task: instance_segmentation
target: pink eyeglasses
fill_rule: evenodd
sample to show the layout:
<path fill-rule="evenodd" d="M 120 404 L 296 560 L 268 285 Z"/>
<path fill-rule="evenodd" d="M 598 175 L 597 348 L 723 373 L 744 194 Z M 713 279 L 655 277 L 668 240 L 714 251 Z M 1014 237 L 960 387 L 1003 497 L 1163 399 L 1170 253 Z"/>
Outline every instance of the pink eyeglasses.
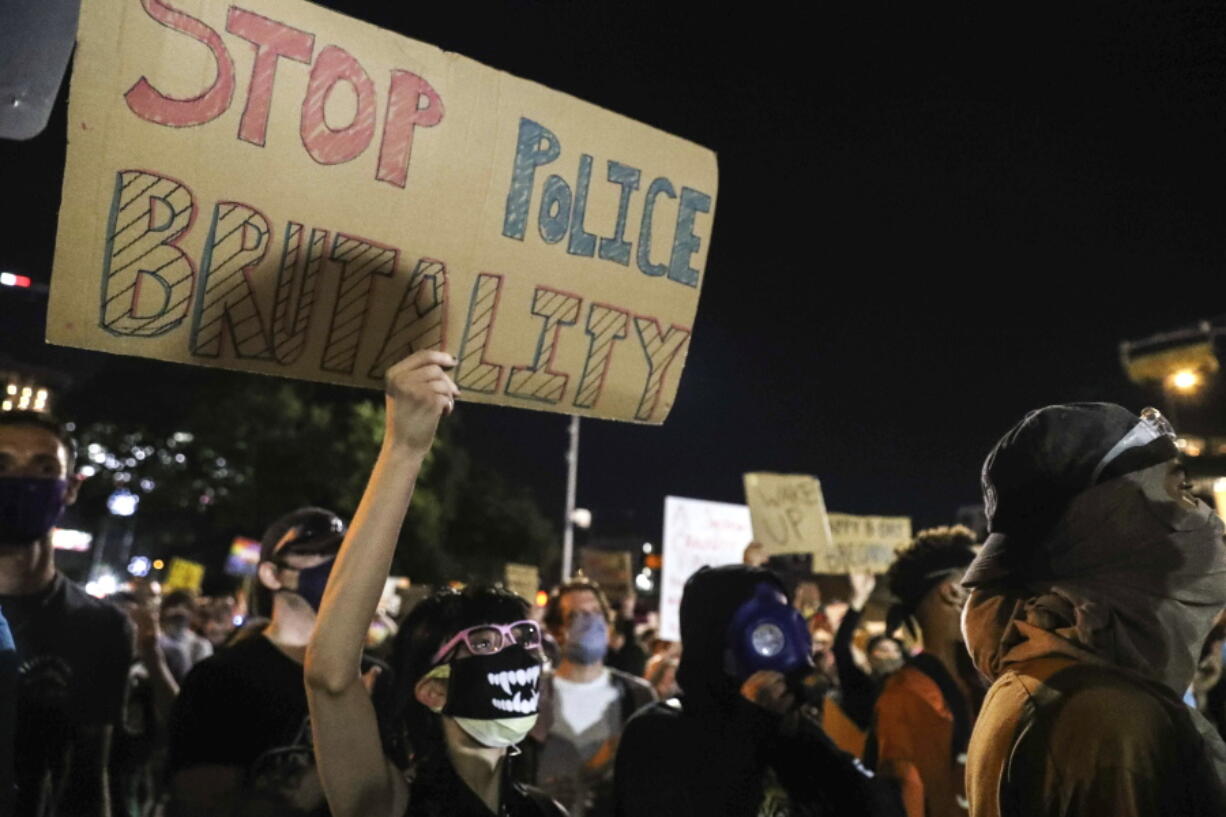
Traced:
<path fill-rule="evenodd" d="M 437 664 L 462 641 L 473 655 L 493 655 L 514 644 L 518 644 L 528 649 L 541 647 L 541 631 L 536 622 L 531 620 L 522 620 L 509 624 L 482 624 L 467 628 L 458 633 L 441 647 L 434 656 L 431 664 Z"/>

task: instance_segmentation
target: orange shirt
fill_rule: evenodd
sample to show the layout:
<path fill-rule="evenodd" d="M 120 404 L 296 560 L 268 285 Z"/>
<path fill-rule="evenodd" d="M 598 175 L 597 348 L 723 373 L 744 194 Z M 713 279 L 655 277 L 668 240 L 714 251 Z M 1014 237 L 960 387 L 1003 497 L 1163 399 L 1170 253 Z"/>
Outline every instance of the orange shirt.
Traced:
<path fill-rule="evenodd" d="M 956 759 L 952 755 L 954 719 L 936 683 L 922 671 L 912 666 L 906 666 L 888 678 L 875 706 L 875 728 L 878 746 L 878 770 L 880 774 L 900 780 L 908 817 L 967 817 L 964 774 L 965 754 Z"/>

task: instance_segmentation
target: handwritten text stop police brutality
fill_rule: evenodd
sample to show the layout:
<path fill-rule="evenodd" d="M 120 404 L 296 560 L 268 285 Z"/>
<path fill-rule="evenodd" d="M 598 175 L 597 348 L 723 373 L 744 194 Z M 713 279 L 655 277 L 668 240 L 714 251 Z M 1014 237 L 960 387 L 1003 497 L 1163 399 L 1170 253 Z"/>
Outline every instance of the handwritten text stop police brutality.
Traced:
<path fill-rule="evenodd" d="M 671 403 L 670 365 L 685 356 L 713 215 L 714 171 L 697 180 L 644 171 L 612 150 L 604 156 L 566 148 L 566 124 L 551 126 L 548 106 L 515 114 L 510 125 L 477 137 L 463 117 L 468 101 L 449 110 L 448 85 L 419 64 L 388 68 L 386 58 L 365 65 L 360 41 L 350 44 L 236 4 L 225 8 L 224 25 L 158 0 L 142 0 L 143 13 L 160 26 L 159 50 L 207 53 L 209 70 L 167 80 L 167 74 L 119 76 L 116 86 L 131 121 L 244 145 L 240 169 L 268 173 L 265 187 L 237 196 L 220 188 L 206 165 L 159 164 L 160 150 L 111 168 L 100 263 L 101 283 L 95 330 L 131 343 L 172 339 L 186 362 L 219 361 L 311 379 L 377 383 L 390 364 L 421 347 L 454 350 L 460 362 L 455 375 L 462 391 L 496 402 L 659 422 Z M 447 156 L 447 140 L 497 139 L 489 154 L 502 157 L 485 184 L 490 217 L 475 220 L 499 244 L 490 252 L 468 252 L 466 245 L 489 247 L 489 237 L 444 241 L 440 253 L 417 231 L 408 250 L 395 236 L 414 227 L 393 222 L 395 233 L 369 235 L 363 230 L 389 224 L 387 217 L 360 220 L 369 227 L 311 222 L 284 192 L 295 173 L 259 168 L 259 152 L 280 153 L 282 166 L 343 167 L 351 186 L 356 168 L 365 182 L 420 206 L 443 190 L 424 166 Z M 610 368 L 625 355 L 637 381 L 631 406 L 603 406 Z M 496 322 L 509 311 L 519 315 L 502 320 L 515 342 L 497 341 Z M 325 185 L 300 191 L 299 200 L 337 194 Z M 295 116 L 297 139 L 279 122 Z M 305 7 L 252 2 L 262 9 Z M 551 269 L 525 286 L 534 269 Z M 684 301 L 681 311 L 662 307 Z"/>

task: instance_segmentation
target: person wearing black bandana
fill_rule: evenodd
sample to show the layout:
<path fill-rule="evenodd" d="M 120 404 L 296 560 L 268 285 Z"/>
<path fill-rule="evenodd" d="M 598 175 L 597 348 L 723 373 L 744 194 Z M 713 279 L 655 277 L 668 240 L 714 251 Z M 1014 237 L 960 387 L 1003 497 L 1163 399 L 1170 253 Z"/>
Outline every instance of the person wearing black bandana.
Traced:
<path fill-rule="evenodd" d="M 990 534 L 963 581 L 971 592 L 962 620 L 966 641 L 977 669 L 993 681 L 970 741 L 966 784 L 973 817 L 1088 817 L 1092 815 L 1188 817 L 1226 814 L 1226 748 L 1210 723 L 1180 700 L 1195 673 L 1202 645 L 1226 602 L 1226 549 L 1221 518 L 1190 492 L 1171 425 L 1152 407 L 1136 415 L 1113 403 L 1052 405 L 1029 413 L 997 442 L 982 467 L 982 484 Z"/>
<path fill-rule="evenodd" d="M 171 816 L 234 814 L 326 815 L 326 805 L 315 768 L 303 676 L 306 645 L 317 622 L 316 614 L 346 526 L 341 518 L 328 510 L 308 507 L 286 514 L 271 525 L 263 535 L 255 598 L 257 612 L 271 615 L 263 631 L 198 663 L 187 675 L 171 715 L 168 769 L 171 785 Z"/>
<path fill-rule="evenodd" d="M 104 815 L 111 812 L 107 768 L 114 726 L 120 722 L 132 649 L 131 629 L 124 614 L 111 604 L 92 598 L 56 568 L 50 534 L 66 508 L 74 502 L 83 478 L 75 472 L 76 445 L 64 428 L 41 413 L 0 412 L 0 607 L 10 626 L 17 660 L 15 771 L 18 788 L 14 813 L 19 816 Z"/>
<path fill-rule="evenodd" d="M 394 641 L 391 680 L 376 686 L 373 696 L 359 674 L 358 661 L 369 624 L 375 614 L 417 478 L 442 417 L 451 413 L 458 390 L 447 373 L 457 363 L 450 354 L 429 350 L 417 352 L 387 370 L 387 424 L 381 451 L 351 527 L 342 544 L 307 653 L 306 679 L 319 771 L 332 813 L 338 817 L 420 815 L 456 817 L 551 817 L 566 813 L 547 797 L 514 782 L 508 765 L 510 753 L 537 721 L 542 663 L 540 628 L 528 618 L 527 603 L 505 590 L 477 586 L 441 592 L 420 603 L 406 619 Z"/>

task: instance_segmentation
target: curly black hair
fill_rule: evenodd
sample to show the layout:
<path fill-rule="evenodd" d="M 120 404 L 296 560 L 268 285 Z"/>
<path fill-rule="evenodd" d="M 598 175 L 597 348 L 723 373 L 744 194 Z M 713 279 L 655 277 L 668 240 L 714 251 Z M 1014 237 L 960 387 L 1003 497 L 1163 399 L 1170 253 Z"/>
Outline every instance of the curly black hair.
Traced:
<path fill-rule="evenodd" d="M 914 614 L 928 591 L 950 573 L 967 567 L 975 557 L 976 535 L 963 524 L 931 528 L 918 532 L 909 546 L 899 552 L 886 577 L 890 591 L 899 600 L 891 609 L 887 618 L 887 632 L 892 632 Z"/>

